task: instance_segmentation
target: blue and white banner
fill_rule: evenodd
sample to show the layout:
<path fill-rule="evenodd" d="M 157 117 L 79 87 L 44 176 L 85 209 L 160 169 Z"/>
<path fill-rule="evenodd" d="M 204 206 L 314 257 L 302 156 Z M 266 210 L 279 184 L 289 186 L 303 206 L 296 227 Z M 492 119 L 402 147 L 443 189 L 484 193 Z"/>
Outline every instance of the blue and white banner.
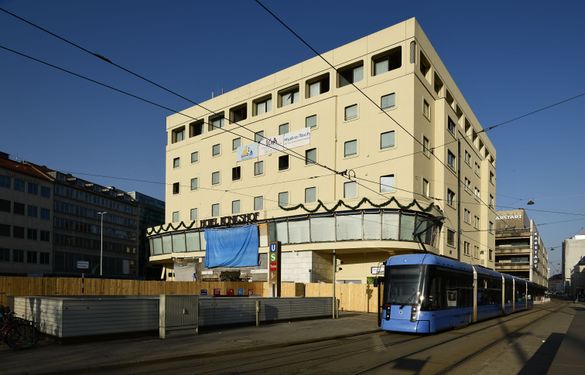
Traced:
<path fill-rule="evenodd" d="M 245 226 L 231 228 L 205 229 L 204 233 L 206 242 L 205 266 L 208 268 L 221 267 L 238 267 L 259 266 L 258 252 L 259 244 L 259 237 L 257 224 Z"/>
<path fill-rule="evenodd" d="M 257 142 L 252 144 L 244 145 L 239 146 L 236 151 L 237 157 L 237 161 L 249 160 L 250 159 L 256 158 L 259 156 L 258 153 L 258 146 Z"/>

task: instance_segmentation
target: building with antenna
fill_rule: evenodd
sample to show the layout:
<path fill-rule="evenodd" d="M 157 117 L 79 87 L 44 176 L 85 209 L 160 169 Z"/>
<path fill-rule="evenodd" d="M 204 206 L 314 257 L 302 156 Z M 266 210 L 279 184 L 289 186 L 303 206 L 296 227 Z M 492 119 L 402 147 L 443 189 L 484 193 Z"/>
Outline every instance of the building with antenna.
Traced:
<path fill-rule="evenodd" d="M 211 227 L 227 234 L 231 229 L 246 224 L 256 229 L 259 260 L 254 265 L 237 268 L 241 279 L 266 280 L 268 244 L 274 241 L 282 242 L 282 280 L 302 282 L 332 281 L 335 257 L 345 263 L 335 275 L 337 281 L 363 283 L 379 273 L 381 263 L 391 255 L 426 251 L 494 269 L 494 247 L 496 150 L 417 21 L 413 18 L 327 52 L 305 61 L 213 98 L 167 118 L 166 180 L 166 224 L 149 229 L 151 252 L 150 261 L 167 267 L 167 277 L 173 278 L 179 266 L 184 279 L 218 279 L 235 271 L 206 261 L 208 248 L 219 244 L 205 242 Z"/>

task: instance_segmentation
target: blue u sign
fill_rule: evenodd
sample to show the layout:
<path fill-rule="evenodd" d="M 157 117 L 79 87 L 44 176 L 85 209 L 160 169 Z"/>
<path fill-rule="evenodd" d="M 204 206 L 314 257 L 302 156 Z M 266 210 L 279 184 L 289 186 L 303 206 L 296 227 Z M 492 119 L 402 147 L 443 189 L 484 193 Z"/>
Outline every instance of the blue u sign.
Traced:
<path fill-rule="evenodd" d="M 276 252 L 277 248 L 277 244 L 275 243 L 271 243 L 270 246 L 270 252 Z"/>

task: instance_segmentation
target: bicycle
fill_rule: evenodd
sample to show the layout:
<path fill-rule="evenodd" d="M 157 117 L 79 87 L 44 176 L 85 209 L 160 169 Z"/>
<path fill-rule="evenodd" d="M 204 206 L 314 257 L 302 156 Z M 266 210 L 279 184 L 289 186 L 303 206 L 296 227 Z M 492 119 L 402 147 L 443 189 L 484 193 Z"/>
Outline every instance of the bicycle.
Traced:
<path fill-rule="evenodd" d="M 39 335 L 37 330 L 33 322 L 23 319 L 14 316 L 14 312 L 0 310 L 0 337 L 11 349 L 16 350 L 24 349 L 32 347 L 37 343 Z"/>

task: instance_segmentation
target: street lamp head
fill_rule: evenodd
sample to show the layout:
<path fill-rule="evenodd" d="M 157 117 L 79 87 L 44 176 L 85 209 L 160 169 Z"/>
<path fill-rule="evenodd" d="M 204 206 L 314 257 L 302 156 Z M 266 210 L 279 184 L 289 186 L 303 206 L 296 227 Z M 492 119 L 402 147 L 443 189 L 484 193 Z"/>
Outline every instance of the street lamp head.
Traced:
<path fill-rule="evenodd" d="M 533 205 L 536 203 L 532 200 L 530 200 L 525 204 L 528 205 Z"/>

